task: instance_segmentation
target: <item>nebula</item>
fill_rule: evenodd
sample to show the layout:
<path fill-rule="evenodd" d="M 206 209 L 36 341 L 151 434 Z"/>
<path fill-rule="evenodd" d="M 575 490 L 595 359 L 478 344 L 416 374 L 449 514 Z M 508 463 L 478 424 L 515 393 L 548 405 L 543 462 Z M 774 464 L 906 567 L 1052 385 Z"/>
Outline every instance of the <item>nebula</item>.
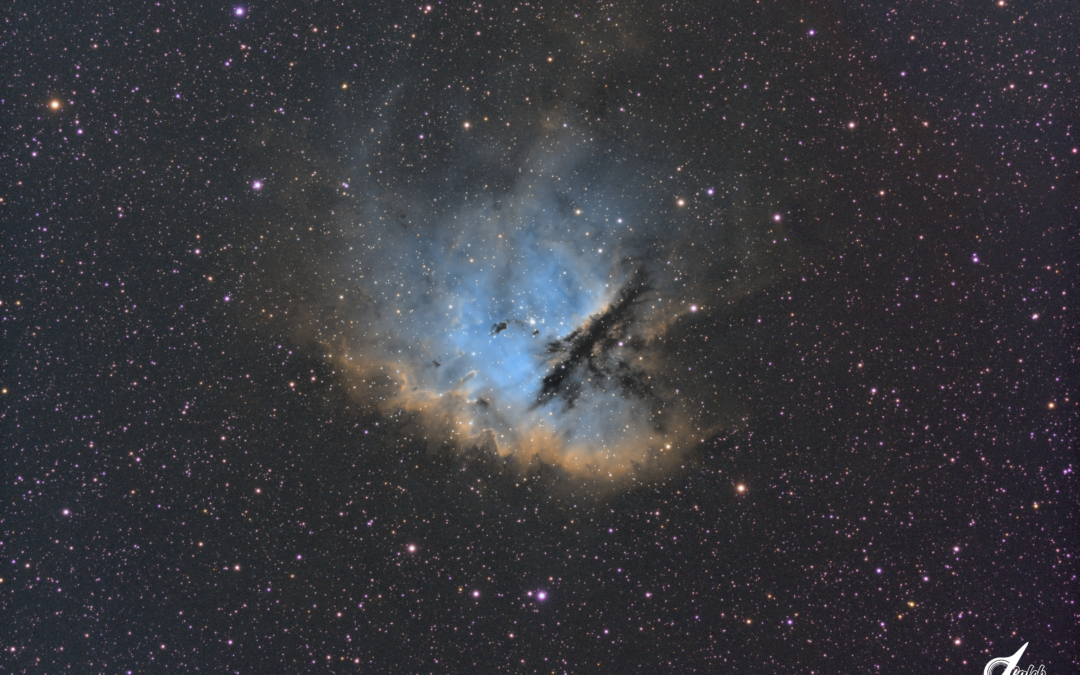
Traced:
<path fill-rule="evenodd" d="M 353 182 L 348 192 L 364 196 L 340 223 L 348 250 L 334 255 L 337 330 L 323 341 L 339 365 L 352 395 L 387 412 L 408 411 L 431 444 L 499 456 L 523 471 L 543 463 L 575 476 L 620 482 L 656 476 L 718 430 L 730 412 L 690 401 L 671 375 L 681 366 L 664 344 L 672 328 L 709 306 L 700 284 L 687 282 L 700 262 L 677 250 L 696 227 L 670 198 L 644 185 L 641 176 L 608 150 L 582 142 L 584 132 L 563 128 L 539 133 L 503 188 L 462 189 L 453 196 L 453 181 L 417 187 L 375 180 Z"/>

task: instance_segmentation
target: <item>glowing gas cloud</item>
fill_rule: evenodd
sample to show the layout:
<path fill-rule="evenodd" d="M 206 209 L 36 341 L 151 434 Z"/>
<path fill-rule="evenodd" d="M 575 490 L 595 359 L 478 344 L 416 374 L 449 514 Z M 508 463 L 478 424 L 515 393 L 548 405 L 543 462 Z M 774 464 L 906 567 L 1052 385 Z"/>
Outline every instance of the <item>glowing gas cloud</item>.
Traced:
<path fill-rule="evenodd" d="M 670 375 L 679 367 L 664 343 L 668 332 L 707 299 L 688 297 L 697 287 L 678 277 L 691 263 L 672 252 L 688 233 L 675 205 L 643 187 L 636 172 L 576 139 L 573 130 L 541 136 L 501 189 L 464 186 L 459 195 L 449 195 L 439 186 L 387 188 L 376 181 L 349 188 L 365 194 L 364 206 L 348 215 L 348 251 L 337 257 L 338 332 L 325 342 L 345 373 L 351 393 L 388 411 L 410 411 L 430 442 L 496 454 L 524 469 L 543 462 L 575 475 L 618 481 L 653 475 L 714 432 L 722 424 L 722 413 L 689 400 Z"/>

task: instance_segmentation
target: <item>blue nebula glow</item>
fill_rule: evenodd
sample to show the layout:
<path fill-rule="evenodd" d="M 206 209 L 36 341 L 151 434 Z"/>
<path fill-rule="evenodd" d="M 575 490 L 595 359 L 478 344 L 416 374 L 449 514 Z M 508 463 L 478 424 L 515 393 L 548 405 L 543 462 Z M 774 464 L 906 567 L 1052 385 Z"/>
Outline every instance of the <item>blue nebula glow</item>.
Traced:
<path fill-rule="evenodd" d="M 350 328 L 337 347 L 343 361 L 361 382 L 352 388 L 386 408 L 417 411 L 431 435 L 517 457 L 525 464 L 537 458 L 569 470 L 616 477 L 651 463 L 688 433 L 676 404 L 663 406 L 582 375 L 582 393 L 571 405 L 561 400 L 538 401 L 543 379 L 557 364 L 547 347 L 605 311 L 635 270 L 650 265 L 633 224 L 642 222 L 633 199 L 596 183 L 569 196 L 552 170 L 548 179 L 523 179 L 505 194 L 484 196 L 437 214 L 399 207 L 400 198 L 374 197 L 359 222 L 350 225 L 356 243 L 345 261 L 347 276 L 358 289 L 350 292 L 345 311 Z M 648 294 L 632 330 L 639 346 L 667 324 L 661 290 Z M 611 346 L 615 359 L 634 359 L 635 372 L 648 379 L 655 366 L 647 351 L 632 352 L 620 342 Z M 374 396 L 370 381 L 387 377 L 394 385 Z"/>

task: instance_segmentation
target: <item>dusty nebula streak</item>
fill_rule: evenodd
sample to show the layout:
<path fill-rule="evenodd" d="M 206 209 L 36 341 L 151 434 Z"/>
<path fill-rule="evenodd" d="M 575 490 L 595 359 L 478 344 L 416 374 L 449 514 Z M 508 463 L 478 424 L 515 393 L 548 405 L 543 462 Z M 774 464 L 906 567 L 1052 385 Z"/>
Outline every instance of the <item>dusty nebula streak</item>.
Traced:
<path fill-rule="evenodd" d="M 641 369 L 634 366 L 631 361 L 611 355 L 614 349 L 625 345 L 634 315 L 635 305 L 645 297 L 649 289 L 647 274 L 639 270 L 623 287 L 614 301 L 606 308 L 567 336 L 550 342 L 548 352 L 557 356 L 543 382 L 535 406 L 541 406 L 557 398 L 563 399 L 567 408 L 574 406 L 586 383 L 605 389 L 606 380 L 615 380 L 626 395 L 632 394 L 644 399 L 652 390 L 647 381 L 651 378 Z"/>

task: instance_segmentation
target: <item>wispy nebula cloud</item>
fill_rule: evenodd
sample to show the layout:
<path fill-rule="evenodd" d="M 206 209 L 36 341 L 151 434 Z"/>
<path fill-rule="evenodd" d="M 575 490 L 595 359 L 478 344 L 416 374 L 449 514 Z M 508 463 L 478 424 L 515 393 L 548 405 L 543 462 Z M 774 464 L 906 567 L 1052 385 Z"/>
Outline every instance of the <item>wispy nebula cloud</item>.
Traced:
<path fill-rule="evenodd" d="M 684 283 L 667 258 L 679 229 L 678 215 L 658 213 L 653 196 L 600 149 L 584 150 L 568 141 L 568 132 L 540 137 L 505 190 L 479 189 L 448 198 L 438 187 L 355 185 L 365 196 L 364 207 L 346 227 L 351 249 L 335 261 L 348 289 L 340 294 L 339 330 L 326 342 L 341 365 L 354 395 L 387 411 L 411 411 L 430 442 L 495 454 L 524 469 L 546 463 L 574 475 L 616 481 L 653 475 L 714 432 L 722 415 L 690 410 L 670 376 L 675 364 L 662 342 L 671 327 L 690 311 Z"/>

